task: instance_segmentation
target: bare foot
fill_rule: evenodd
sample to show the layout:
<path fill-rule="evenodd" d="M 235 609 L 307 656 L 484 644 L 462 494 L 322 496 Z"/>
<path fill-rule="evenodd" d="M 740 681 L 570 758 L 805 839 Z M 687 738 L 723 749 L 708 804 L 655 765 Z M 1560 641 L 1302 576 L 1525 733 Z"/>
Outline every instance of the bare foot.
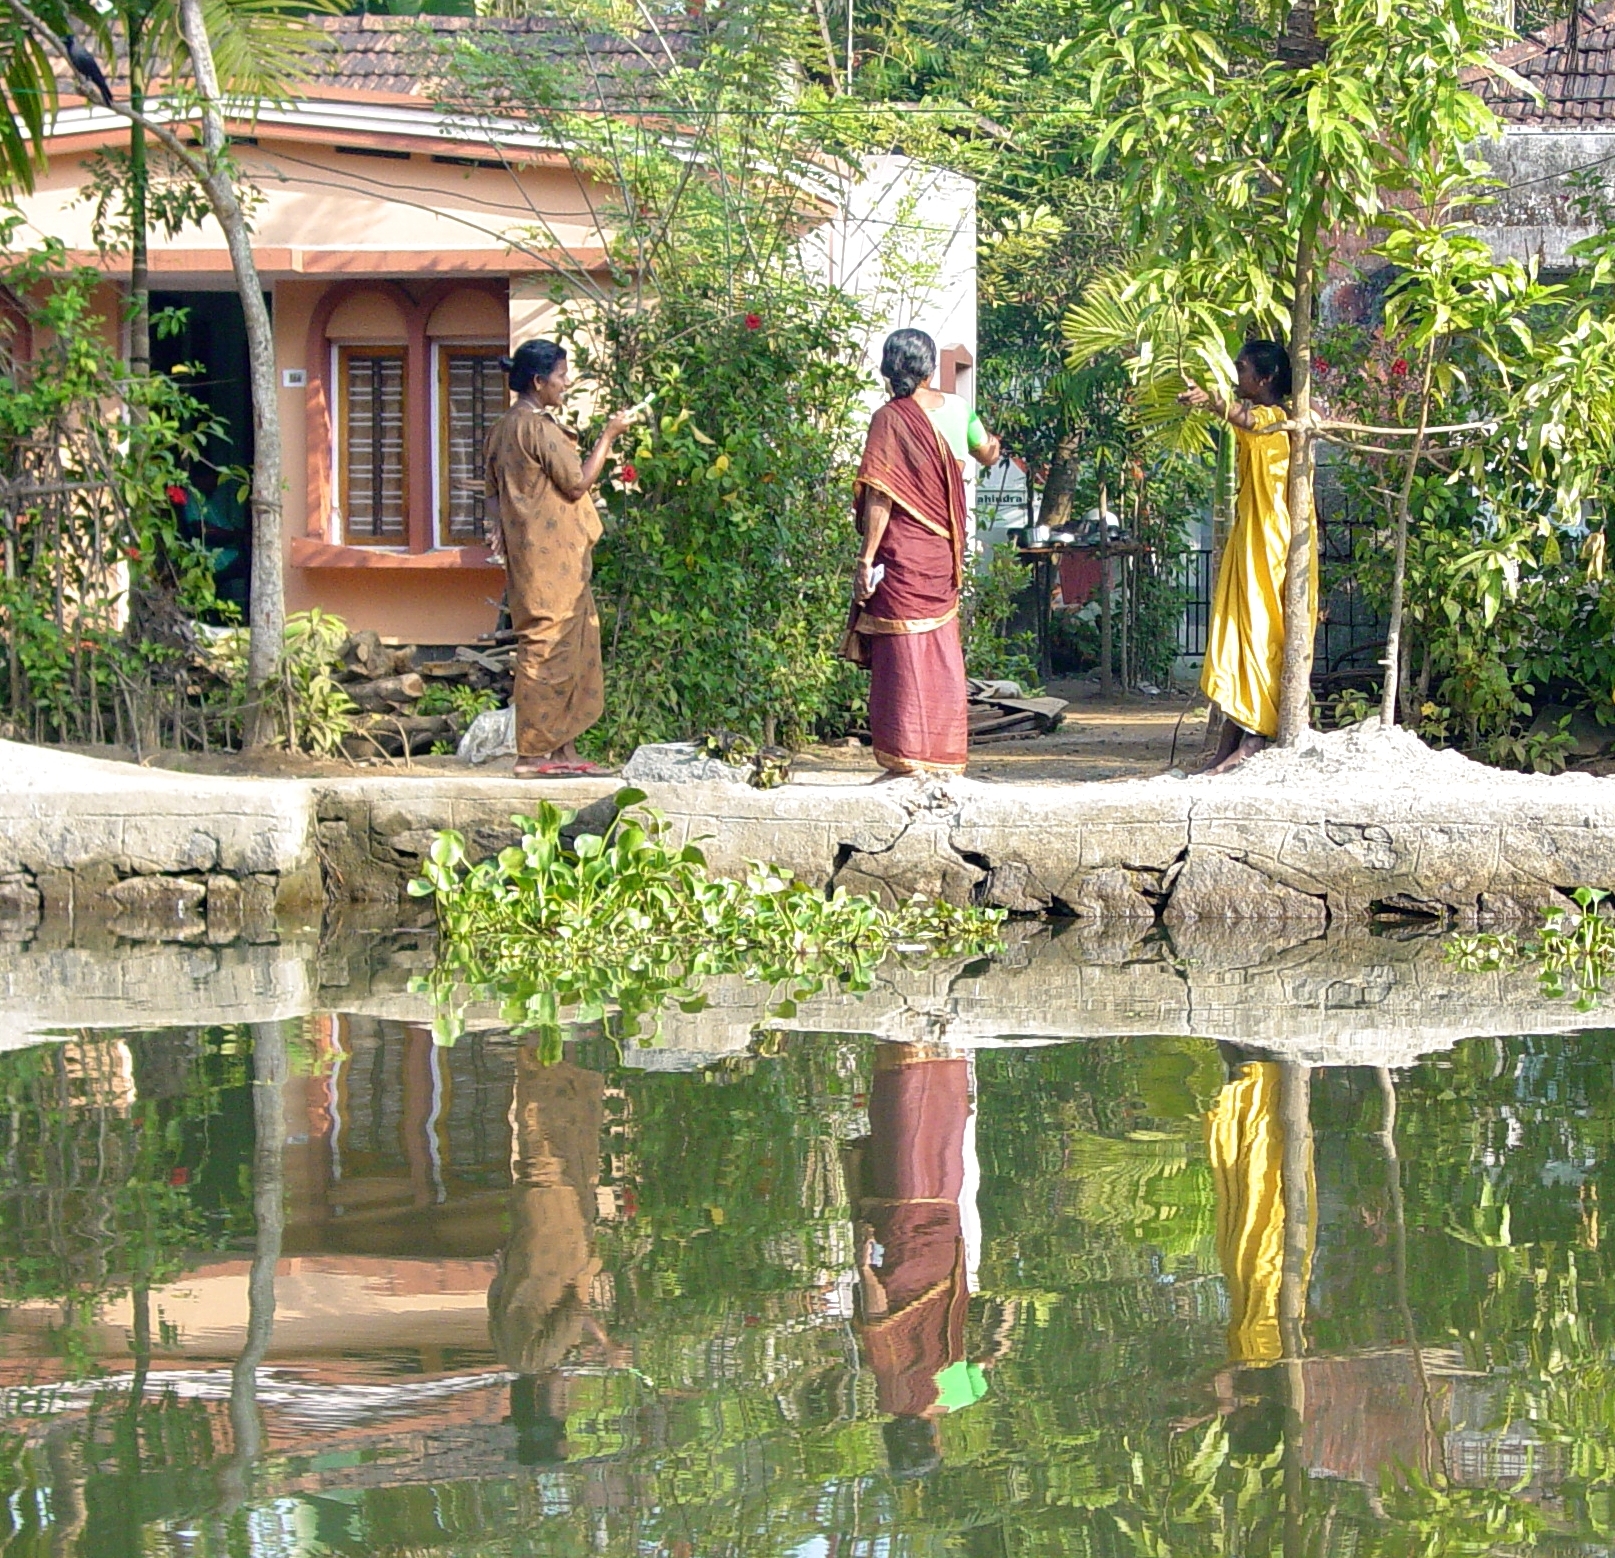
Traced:
<path fill-rule="evenodd" d="M 1267 737 L 1252 733 L 1245 733 L 1233 751 L 1213 766 L 1204 771 L 1207 776 L 1215 776 L 1230 772 L 1268 745 Z"/>

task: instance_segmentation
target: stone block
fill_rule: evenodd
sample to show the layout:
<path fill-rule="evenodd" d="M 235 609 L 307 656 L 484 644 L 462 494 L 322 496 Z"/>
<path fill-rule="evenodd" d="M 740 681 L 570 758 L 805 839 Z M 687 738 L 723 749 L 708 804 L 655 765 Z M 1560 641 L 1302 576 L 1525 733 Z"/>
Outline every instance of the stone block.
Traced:
<path fill-rule="evenodd" d="M 205 883 L 186 877 L 146 875 L 127 878 L 110 889 L 106 896 L 115 907 L 111 929 L 124 938 L 137 941 L 191 941 L 204 939 L 207 929 L 201 911 L 206 895 Z"/>
<path fill-rule="evenodd" d="M 731 766 L 720 758 L 708 755 L 692 742 L 644 744 L 635 750 L 620 772 L 625 783 L 641 787 L 651 785 L 721 784 L 748 787 L 749 766 Z"/>
<path fill-rule="evenodd" d="M 1110 866 L 1083 874 L 1068 885 L 1060 897 L 1069 914 L 1084 920 L 1132 920 L 1153 923 L 1156 917 L 1155 903 L 1145 895 L 1145 888 L 1156 889 L 1160 880 L 1159 874 L 1130 871 L 1119 866 Z"/>
<path fill-rule="evenodd" d="M 172 815 L 160 816 L 135 814 L 125 819 L 122 837 L 122 853 L 130 871 L 139 874 L 208 873 L 217 866 L 219 854 L 218 839 L 209 833 L 184 823 Z"/>
<path fill-rule="evenodd" d="M 1607 821 L 1584 818 L 1559 818 L 1515 812 L 1501 828 L 1500 865 L 1495 877 L 1499 889 L 1511 891 L 1528 882 L 1561 889 L 1582 886 L 1615 888 L 1615 829 Z"/>
<path fill-rule="evenodd" d="M 243 936 L 246 941 L 256 944 L 276 942 L 279 934 L 275 910 L 277 878 L 266 874 L 259 874 L 242 879 Z"/>
<path fill-rule="evenodd" d="M 1249 865 L 1216 850 L 1191 845 L 1186 862 L 1174 881 L 1162 920 L 1172 931 L 1194 923 L 1214 920 L 1229 924 L 1276 922 L 1321 933 L 1329 923 L 1325 901 L 1287 886 Z"/>
<path fill-rule="evenodd" d="M 983 902 L 989 905 L 1018 912 L 1044 912 L 1050 907 L 1051 896 L 1039 886 L 1030 868 L 1022 861 L 1012 860 L 1004 864 L 995 865 L 989 870 L 983 889 Z"/>
<path fill-rule="evenodd" d="M 234 877 L 222 874 L 208 876 L 206 883 L 205 914 L 207 940 L 214 944 L 227 944 L 236 940 L 241 936 L 243 928 L 243 895 L 241 885 Z"/>
<path fill-rule="evenodd" d="M 28 877 L 19 873 L 0 877 L 0 941 L 22 941 L 28 939 L 41 922 L 43 903 L 40 891 Z"/>
<path fill-rule="evenodd" d="M 34 879 L 41 896 L 42 916 L 45 921 L 71 926 L 74 910 L 74 875 L 66 870 L 51 870 L 39 873 Z"/>
<path fill-rule="evenodd" d="M 918 894 L 958 904 L 970 903 L 988 871 L 962 858 L 951 846 L 951 830 L 941 823 L 915 821 L 888 849 L 872 852 L 852 851 L 833 879 L 834 884 L 871 897 L 891 908 Z"/>

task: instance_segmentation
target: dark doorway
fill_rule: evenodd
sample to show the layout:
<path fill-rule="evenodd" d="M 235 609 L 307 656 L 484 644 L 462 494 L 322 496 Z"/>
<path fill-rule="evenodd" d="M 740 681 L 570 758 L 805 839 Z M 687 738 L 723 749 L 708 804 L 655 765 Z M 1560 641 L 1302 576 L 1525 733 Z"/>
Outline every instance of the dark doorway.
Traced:
<path fill-rule="evenodd" d="M 206 441 L 203 459 L 191 470 L 181 526 L 188 538 L 201 541 L 212 552 L 218 595 L 247 611 L 250 576 L 250 511 L 242 490 L 241 472 L 251 472 L 254 456 L 249 362 L 243 309 L 235 291 L 154 291 L 149 302 L 154 318 L 163 310 L 183 310 L 183 320 L 175 332 L 152 330 L 152 368 L 169 374 L 182 364 L 192 371 L 177 376 L 180 384 L 207 406 L 222 428 Z"/>

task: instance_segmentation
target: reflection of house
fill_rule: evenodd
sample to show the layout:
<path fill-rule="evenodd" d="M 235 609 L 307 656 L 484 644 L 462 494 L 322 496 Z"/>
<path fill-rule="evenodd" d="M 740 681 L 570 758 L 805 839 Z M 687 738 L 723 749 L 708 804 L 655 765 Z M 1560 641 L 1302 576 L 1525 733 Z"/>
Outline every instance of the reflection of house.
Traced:
<path fill-rule="evenodd" d="M 290 104 L 267 106 L 235 128 L 240 165 L 262 197 L 255 214 L 256 261 L 272 301 L 287 482 L 284 513 L 287 610 L 321 606 L 357 626 L 426 643 L 462 642 L 494 627 L 504 576 L 488 562 L 480 469 L 482 438 L 507 401 L 497 359 L 514 341 L 545 333 L 557 316 L 556 287 L 606 281 L 607 191 L 576 175 L 548 137 L 521 126 L 477 130 L 440 113 L 422 79 L 422 45 L 483 28 L 553 52 L 566 26 L 545 19 L 381 18 L 360 15 L 326 19 L 330 63 Z M 842 194 L 861 203 L 823 245 L 832 278 L 866 294 L 884 285 L 877 257 L 902 220 L 925 253 L 937 243 L 944 309 L 895 298 L 894 306 L 943 332 L 950 370 L 964 388 L 974 353 L 974 191 L 968 183 L 939 173 L 911 179 L 905 159 L 883 158 L 875 180 Z M 220 463 L 250 465 L 253 457 L 244 328 L 222 235 L 212 222 L 151 240 L 152 305 L 190 310 L 180 337 L 153 340 L 154 364 L 202 363 L 200 390 L 228 428 L 209 456 Z M 87 155 L 126 140 L 124 123 L 106 110 L 78 105 L 68 88 L 48 146 L 50 165 L 21 207 L 33 228 L 64 241 L 75 259 L 107 273 L 106 316 L 116 318 L 124 258 L 98 256 L 91 238 L 92 204 L 80 200 Z M 608 78 L 623 59 L 592 59 Z"/>

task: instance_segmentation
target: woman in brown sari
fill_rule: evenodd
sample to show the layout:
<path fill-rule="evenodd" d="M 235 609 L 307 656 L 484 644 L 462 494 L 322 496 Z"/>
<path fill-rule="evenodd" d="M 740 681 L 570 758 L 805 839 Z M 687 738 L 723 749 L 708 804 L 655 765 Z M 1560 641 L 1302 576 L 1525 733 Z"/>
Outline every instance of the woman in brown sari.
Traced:
<path fill-rule="evenodd" d="M 886 777 L 962 773 L 967 759 L 967 695 L 958 613 L 968 535 L 962 460 L 967 452 L 985 466 L 997 462 L 1000 442 L 986 432 L 964 401 L 929 387 L 936 364 L 936 345 L 925 332 L 904 328 L 886 338 L 881 369 L 893 396 L 873 417 L 855 488 L 858 523 L 863 539 L 855 580 L 851 627 L 856 658 L 871 669 L 869 717 L 875 755 Z"/>
<path fill-rule="evenodd" d="M 485 445 L 486 485 L 495 551 L 506 557 L 509 608 L 517 641 L 515 696 L 518 777 L 562 777 L 606 772 L 580 759 L 575 742 L 603 713 L 603 674 L 598 617 L 590 587 L 593 547 L 603 532 L 589 492 L 600 476 L 613 443 L 633 421 L 630 412 L 614 413 L 587 460 L 579 461 L 577 435 L 556 422 L 554 411 L 563 403 L 568 386 L 567 353 L 552 341 L 527 341 L 506 362 L 515 403 L 491 428 Z"/>

